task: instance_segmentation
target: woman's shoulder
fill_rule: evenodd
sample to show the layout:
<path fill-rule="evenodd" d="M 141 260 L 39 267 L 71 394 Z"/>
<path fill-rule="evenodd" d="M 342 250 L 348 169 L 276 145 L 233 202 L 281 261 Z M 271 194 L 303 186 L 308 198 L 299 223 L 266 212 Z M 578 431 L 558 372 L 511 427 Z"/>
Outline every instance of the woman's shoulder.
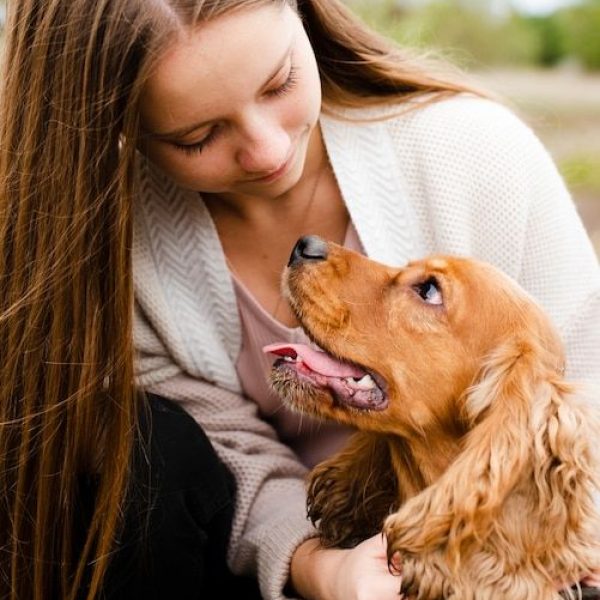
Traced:
<path fill-rule="evenodd" d="M 421 102 L 413 103 L 402 112 L 385 120 L 393 131 L 425 135 L 436 140 L 454 134 L 460 134 L 460 140 L 468 143 L 470 138 L 477 140 L 485 139 L 490 135 L 494 136 L 491 141 L 498 139 L 510 139 L 514 137 L 535 139 L 535 136 L 526 121 L 510 107 L 498 101 L 473 95 L 462 94 L 436 100 L 424 98 Z"/>
<path fill-rule="evenodd" d="M 488 179 L 500 180 L 508 175 L 528 179 L 542 173 L 546 175 L 554 169 L 552 158 L 527 121 L 511 107 L 496 100 L 463 94 L 434 101 L 423 100 L 424 104 L 387 118 L 383 122 L 390 135 L 398 160 L 402 163 L 413 163 L 418 157 L 424 170 L 427 164 L 436 172 L 445 165 L 453 171 L 466 171 L 474 177 L 478 173 Z"/>
<path fill-rule="evenodd" d="M 523 183 L 524 189 L 536 184 L 542 179 L 556 180 L 555 166 L 551 157 L 529 125 L 511 108 L 498 101 L 471 94 L 458 94 L 443 98 L 423 97 L 406 102 L 397 102 L 345 111 L 345 121 L 333 126 L 342 128 L 344 135 L 337 136 L 347 144 L 349 140 L 376 137 L 379 141 L 374 151 L 379 155 L 393 155 L 396 164 L 405 178 L 410 176 L 418 183 L 428 186 L 431 181 L 443 181 L 448 177 L 459 178 L 464 186 L 469 180 L 476 187 L 486 186 L 501 187 L 508 176 Z"/>
<path fill-rule="evenodd" d="M 452 148 L 465 151 L 471 149 L 479 152 L 482 148 L 518 150 L 531 145 L 541 147 L 537 138 L 530 127 L 520 115 L 511 107 L 498 101 L 473 94 L 462 93 L 441 98 L 428 95 L 405 101 L 395 101 L 378 105 L 345 110 L 343 114 L 344 121 L 353 123 L 359 127 L 366 123 L 380 122 L 391 134 L 397 146 L 407 148 L 419 147 L 445 149 Z"/>

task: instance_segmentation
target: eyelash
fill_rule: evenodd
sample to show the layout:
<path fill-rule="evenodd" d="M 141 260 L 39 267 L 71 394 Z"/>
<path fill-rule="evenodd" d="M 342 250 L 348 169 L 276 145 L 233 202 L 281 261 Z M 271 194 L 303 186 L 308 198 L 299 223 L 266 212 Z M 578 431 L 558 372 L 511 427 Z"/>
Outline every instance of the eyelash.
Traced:
<path fill-rule="evenodd" d="M 291 91 L 296 85 L 298 80 L 297 75 L 297 70 L 296 66 L 292 65 L 289 72 L 288 77 L 284 83 L 280 86 L 274 89 L 267 92 L 267 96 L 276 97 L 283 96 Z"/>
<path fill-rule="evenodd" d="M 179 144 L 175 144 L 175 147 L 180 150 L 187 154 L 199 154 L 213 142 L 216 138 L 218 134 L 219 127 L 214 127 L 205 138 L 201 141 L 197 143 L 188 145 Z"/>
<path fill-rule="evenodd" d="M 209 134 L 201 141 L 197 143 L 188 145 L 180 144 L 175 144 L 175 147 L 187 154 L 199 154 L 205 149 L 218 137 L 220 127 L 213 127 Z M 297 68 L 293 65 L 292 65 L 287 79 L 283 84 L 276 88 L 267 92 L 268 97 L 280 97 L 284 96 L 294 89 L 298 81 L 297 72 Z"/>

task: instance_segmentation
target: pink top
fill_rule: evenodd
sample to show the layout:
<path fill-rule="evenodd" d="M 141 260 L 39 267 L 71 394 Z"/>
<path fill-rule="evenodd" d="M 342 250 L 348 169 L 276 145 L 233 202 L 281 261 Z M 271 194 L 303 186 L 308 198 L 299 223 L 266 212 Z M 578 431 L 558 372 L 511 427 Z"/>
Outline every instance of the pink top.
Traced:
<path fill-rule="evenodd" d="M 276 342 L 312 344 L 300 327 L 290 328 L 282 324 L 271 316 L 258 302 L 250 292 L 232 273 L 242 329 L 242 347 L 235 367 L 245 395 L 256 402 L 263 417 L 273 424 L 281 439 L 292 448 L 306 466 L 311 467 L 342 447 L 352 430 L 348 427 L 324 421 L 319 421 L 305 415 L 300 415 L 289 410 L 269 387 L 267 379 L 274 359 L 262 352 L 262 346 Z M 344 242 L 345 247 L 363 253 L 357 233 L 352 223 L 349 223 Z"/>

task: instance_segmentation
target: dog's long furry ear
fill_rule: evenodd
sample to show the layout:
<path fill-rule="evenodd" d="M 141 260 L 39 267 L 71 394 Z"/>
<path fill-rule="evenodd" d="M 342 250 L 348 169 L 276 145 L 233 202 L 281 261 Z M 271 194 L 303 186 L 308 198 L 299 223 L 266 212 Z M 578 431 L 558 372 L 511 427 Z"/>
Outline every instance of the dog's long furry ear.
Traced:
<path fill-rule="evenodd" d="M 468 473 L 463 490 L 455 490 L 455 501 L 471 524 L 459 530 L 465 534 L 469 532 L 483 539 L 509 494 L 517 490 L 534 513 L 542 517 L 541 530 L 546 532 L 545 544 L 549 548 L 562 549 L 573 545 L 585 527 L 594 520 L 595 514 L 593 495 L 596 488 L 596 462 L 591 443 L 595 419 L 589 407 L 579 400 L 573 387 L 565 382 L 560 365 L 555 364 L 555 357 L 535 340 L 511 340 L 500 347 L 489 357 L 477 381 L 465 398 L 464 411 L 470 428 L 463 453 L 456 466 Z M 460 544 L 461 536 L 456 529 L 453 533 L 455 543 Z M 569 565 L 557 565 L 559 573 Z M 549 563 L 553 562 L 550 550 Z"/>
<path fill-rule="evenodd" d="M 459 557 L 466 547 L 480 543 L 496 525 L 508 496 L 515 491 L 528 503 L 531 512 L 545 519 L 546 545 L 549 549 L 549 563 L 556 562 L 551 555 L 552 548 L 563 549 L 576 543 L 575 531 L 586 526 L 594 514 L 593 495 L 595 472 L 588 434 L 590 425 L 585 408 L 578 405 L 558 369 L 554 368 L 546 351 L 534 342 L 511 340 L 497 349 L 488 359 L 476 382 L 465 396 L 463 408 L 469 431 L 462 452 L 438 481 L 403 506 L 397 515 L 389 518 L 386 528 L 396 542 L 390 551 L 420 552 L 445 547 L 453 557 Z M 525 514 L 515 514 L 513 519 L 526 519 Z M 568 570 L 568 565 L 561 563 L 561 567 Z"/>

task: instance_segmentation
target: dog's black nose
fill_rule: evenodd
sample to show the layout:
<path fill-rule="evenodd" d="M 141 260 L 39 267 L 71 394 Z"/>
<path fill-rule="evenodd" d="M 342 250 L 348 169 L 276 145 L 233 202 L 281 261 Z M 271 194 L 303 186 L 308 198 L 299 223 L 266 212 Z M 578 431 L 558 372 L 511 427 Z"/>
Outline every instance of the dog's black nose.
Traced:
<path fill-rule="evenodd" d="M 328 247 L 326 242 L 318 236 L 304 236 L 298 240 L 291 254 L 288 264 L 289 267 L 304 260 L 325 260 L 328 255 Z"/>

